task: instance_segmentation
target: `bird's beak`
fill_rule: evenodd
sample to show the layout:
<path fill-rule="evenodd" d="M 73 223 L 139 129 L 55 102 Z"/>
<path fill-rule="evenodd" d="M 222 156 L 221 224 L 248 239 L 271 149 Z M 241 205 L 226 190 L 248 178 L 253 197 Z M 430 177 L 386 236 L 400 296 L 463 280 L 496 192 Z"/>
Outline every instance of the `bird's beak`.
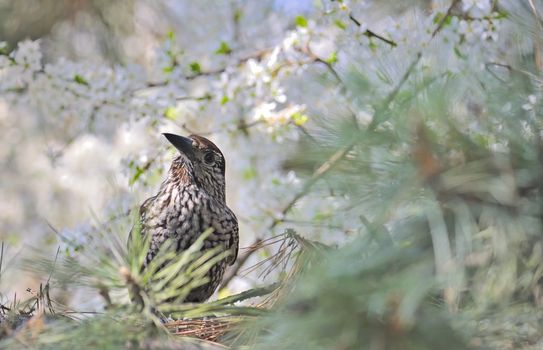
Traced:
<path fill-rule="evenodd" d="M 192 140 L 189 138 L 173 134 L 167 133 L 163 133 L 163 134 L 173 146 L 177 148 L 180 152 L 184 154 L 191 159 L 194 157 L 194 153 L 192 145 Z"/>

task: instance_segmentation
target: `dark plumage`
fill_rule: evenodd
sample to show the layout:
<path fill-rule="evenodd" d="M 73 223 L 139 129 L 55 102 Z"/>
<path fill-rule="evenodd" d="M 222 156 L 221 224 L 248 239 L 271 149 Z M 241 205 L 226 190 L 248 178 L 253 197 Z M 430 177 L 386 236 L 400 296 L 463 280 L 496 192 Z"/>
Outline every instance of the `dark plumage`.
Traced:
<path fill-rule="evenodd" d="M 208 228 L 213 228 L 213 232 L 204 242 L 204 250 L 220 245 L 232 252 L 229 256 L 211 268 L 208 274 L 210 282 L 191 291 L 184 302 L 203 302 L 211 296 L 221 281 L 227 264 L 233 264 L 236 259 L 238 250 L 238 224 L 235 215 L 227 206 L 225 200 L 225 158 L 216 145 L 204 137 L 192 135 L 188 138 L 171 134 L 163 134 L 181 153 L 173 160 L 167 176 L 156 195 L 146 200 L 140 208 L 141 222 L 141 231 L 143 235 L 151 235 L 151 243 L 145 264 L 147 265 L 156 255 L 166 239 L 171 238 L 177 245 L 177 251 L 184 251 Z"/>

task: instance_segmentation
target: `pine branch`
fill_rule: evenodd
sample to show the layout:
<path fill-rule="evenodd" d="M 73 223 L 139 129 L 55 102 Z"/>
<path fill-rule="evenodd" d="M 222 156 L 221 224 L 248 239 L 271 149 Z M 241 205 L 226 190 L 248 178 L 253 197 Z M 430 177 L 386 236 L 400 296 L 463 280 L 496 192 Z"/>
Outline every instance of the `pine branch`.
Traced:
<path fill-rule="evenodd" d="M 337 151 L 318 168 L 304 185 L 301 191 L 294 195 L 294 197 L 285 205 L 281 211 L 281 217 L 273 220 L 267 231 L 273 230 L 277 225 L 281 223 L 286 215 L 292 209 L 296 202 L 306 195 L 313 186 L 319 180 L 337 165 L 353 148 L 356 144 L 357 140 L 355 139 Z M 399 82 L 395 87 L 387 96 L 381 105 L 380 111 L 368 126 L 368 131 L 374 131 L 380 123 L 386 119 L 376 117 L 380 115 L 387 109 L 397 96 L 399 92 L 412 73 L 422 57 L 423 51 L 421 48 Z M 236 264 L 228 270 L 219 289 L 225 288 L 237 274 L 247 261 L 257 249 L 249 249 L 246 253 L 238 257 Z M 447 21 L 443 20 L 439 22 L 430 39 L 430 42 L 443 27 Z M 250 246 L 252 248 L 258 247 L 264 238 L 258 236 Z M 460 0 L 453 0 L 447 12 L 445 18 L 449 15 Z"/>
<path fill-rule="evenodd" d="M 288 212 L 292 209 L 296 202 L 306 195 L 313 186 L 319 180 L 337 165 L 351 149 L 355 146 L 355 142 L 351 142 L 350 144 L 342 148 L 337 151 L 315 171 L 308 181 L 304 185 L 301 191 L 300 191 L 285 205 L 281 211 L 281 217 L 273 220 L 267 231 L 273 230 L 277 225 L 281 223 Z M 239 257 L 236 263 L 228 272 L 221 284 L 220 289 L 226 287 L 244 265 L 248 259 L 257 249 L 249 249 L 246 253 Z M 258 247 L 262 241 L 262 237 L 258 237 L 251 245 L 251 247 Z"/>

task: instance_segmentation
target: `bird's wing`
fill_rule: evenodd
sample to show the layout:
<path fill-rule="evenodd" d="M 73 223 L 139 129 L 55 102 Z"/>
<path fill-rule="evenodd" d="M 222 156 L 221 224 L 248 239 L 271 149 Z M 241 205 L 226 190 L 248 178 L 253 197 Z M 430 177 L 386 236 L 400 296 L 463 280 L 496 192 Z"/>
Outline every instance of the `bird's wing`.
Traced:
<path fill-rule="evenodd" d="M 231 234 L 229 242 L 229 247 L 231 251 L 231 253 L 227 258 L 227 262 L 229 265 L 233 265 L 236 260 L 238 255 L 239 245 L 238 223 L 236 218 L 234 214 L 232 212 L 233 218 L 233 223 L 234 223 Z"/>
<path fill-rule="evenodd" d="M 239 246 L 238 223 L 236 216 L 224 203 L 220 203 L 215 200 L 204 193 L 203 202 L 207 201 L 205 207 L 208 208 L 212 207 L 219 208 L 211 218 L 211 226 L 219 237 L 223 237 L 221 241 L 231 253 L 226 258 L 226 262 L 231 266 L 237 258 Z M 224 237 L 229 235 L 228 242 Z"/>
<path fill-rule="evenodd" d="M 156 196 L 153 196 L 144 201 L 144 203 L 140 206 L 139 213 L 139 223 L 135 225 L 139 225 L 139 233 L 142 237 L 144 240 L 147 233 L 145 229 L 144 230 L 145 223 L 147 219 L 146 215 L 150 205 L 155 199 Z M 133 238 L 132 237 L 136 226 L 133 226 L 129 233 L 127 244 L 128 249 L 130 250 Z M 149 250 L 148 254 L 151 253 L 151 254 L 156 253 L 151 251 L 152 247 L 149 247 L 150 252 Z M 150 260 L 149 255 L 145 264 L 146 265 Z"/>
<path fill-rule="evenodd" d="M 144 203 L 140 206 L 139 213 L 139 220 L 140 220 L 139 224 L 142 225 L 145 219 L 145 214 L 147 210 L 147 208 L 149 204 L 154 198 L 155 197 L 151 197 L 144 201 Z M 134 231 L 135 227 L 133 225 L 129 233 L 127 242 L 127 246 L 130 247 L 132 240 L 132 235 Z M 140 232 L 141 230 L 141 225 L 140 227 Z"/>
<path fill-rule="evenodd" d="M 149 204 L 156 197 L 151 197 L 144 201 L 144 203 L 140 206 L 139 213 L 139 224 L 143 225 L 145 221 L 145 217 Z M 132 234 L 134 230 L 134 225 L 129 232 L 128 241 L 129 245 L 132 239 Z M 143 232 L 141 225 L 140 227 L 141 234 L 143 234 Z"/>
<path fill-rule="evenodd" d="M 156 196 L 152 196 L 144 201 L 142 205 L 141 204 L 139 212 L 140 218 L 140 220 L 142 224 L 145 222 L 146 218 L 147 211 L 150 204 L 151 203 L 155 200 Z"/>

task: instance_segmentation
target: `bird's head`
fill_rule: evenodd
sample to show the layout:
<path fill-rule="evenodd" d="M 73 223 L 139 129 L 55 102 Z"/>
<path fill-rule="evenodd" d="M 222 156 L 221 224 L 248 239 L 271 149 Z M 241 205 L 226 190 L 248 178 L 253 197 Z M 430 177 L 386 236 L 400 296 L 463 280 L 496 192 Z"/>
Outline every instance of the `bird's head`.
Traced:
<path fill-rule="evenodd" d="M 219 148 L 211 141 L 201 136 L 196 135 L 192 135 L 185 137 L 173 134 L 165 133 L 163 134 L 168 140 L 181 154 L 181 155 L 175 159 L 170 170 L 170 175 L 182 177 L 187 181 L 192 181 L 199 187 L 218 200 L 225 201 L 225 159 Z"/>

